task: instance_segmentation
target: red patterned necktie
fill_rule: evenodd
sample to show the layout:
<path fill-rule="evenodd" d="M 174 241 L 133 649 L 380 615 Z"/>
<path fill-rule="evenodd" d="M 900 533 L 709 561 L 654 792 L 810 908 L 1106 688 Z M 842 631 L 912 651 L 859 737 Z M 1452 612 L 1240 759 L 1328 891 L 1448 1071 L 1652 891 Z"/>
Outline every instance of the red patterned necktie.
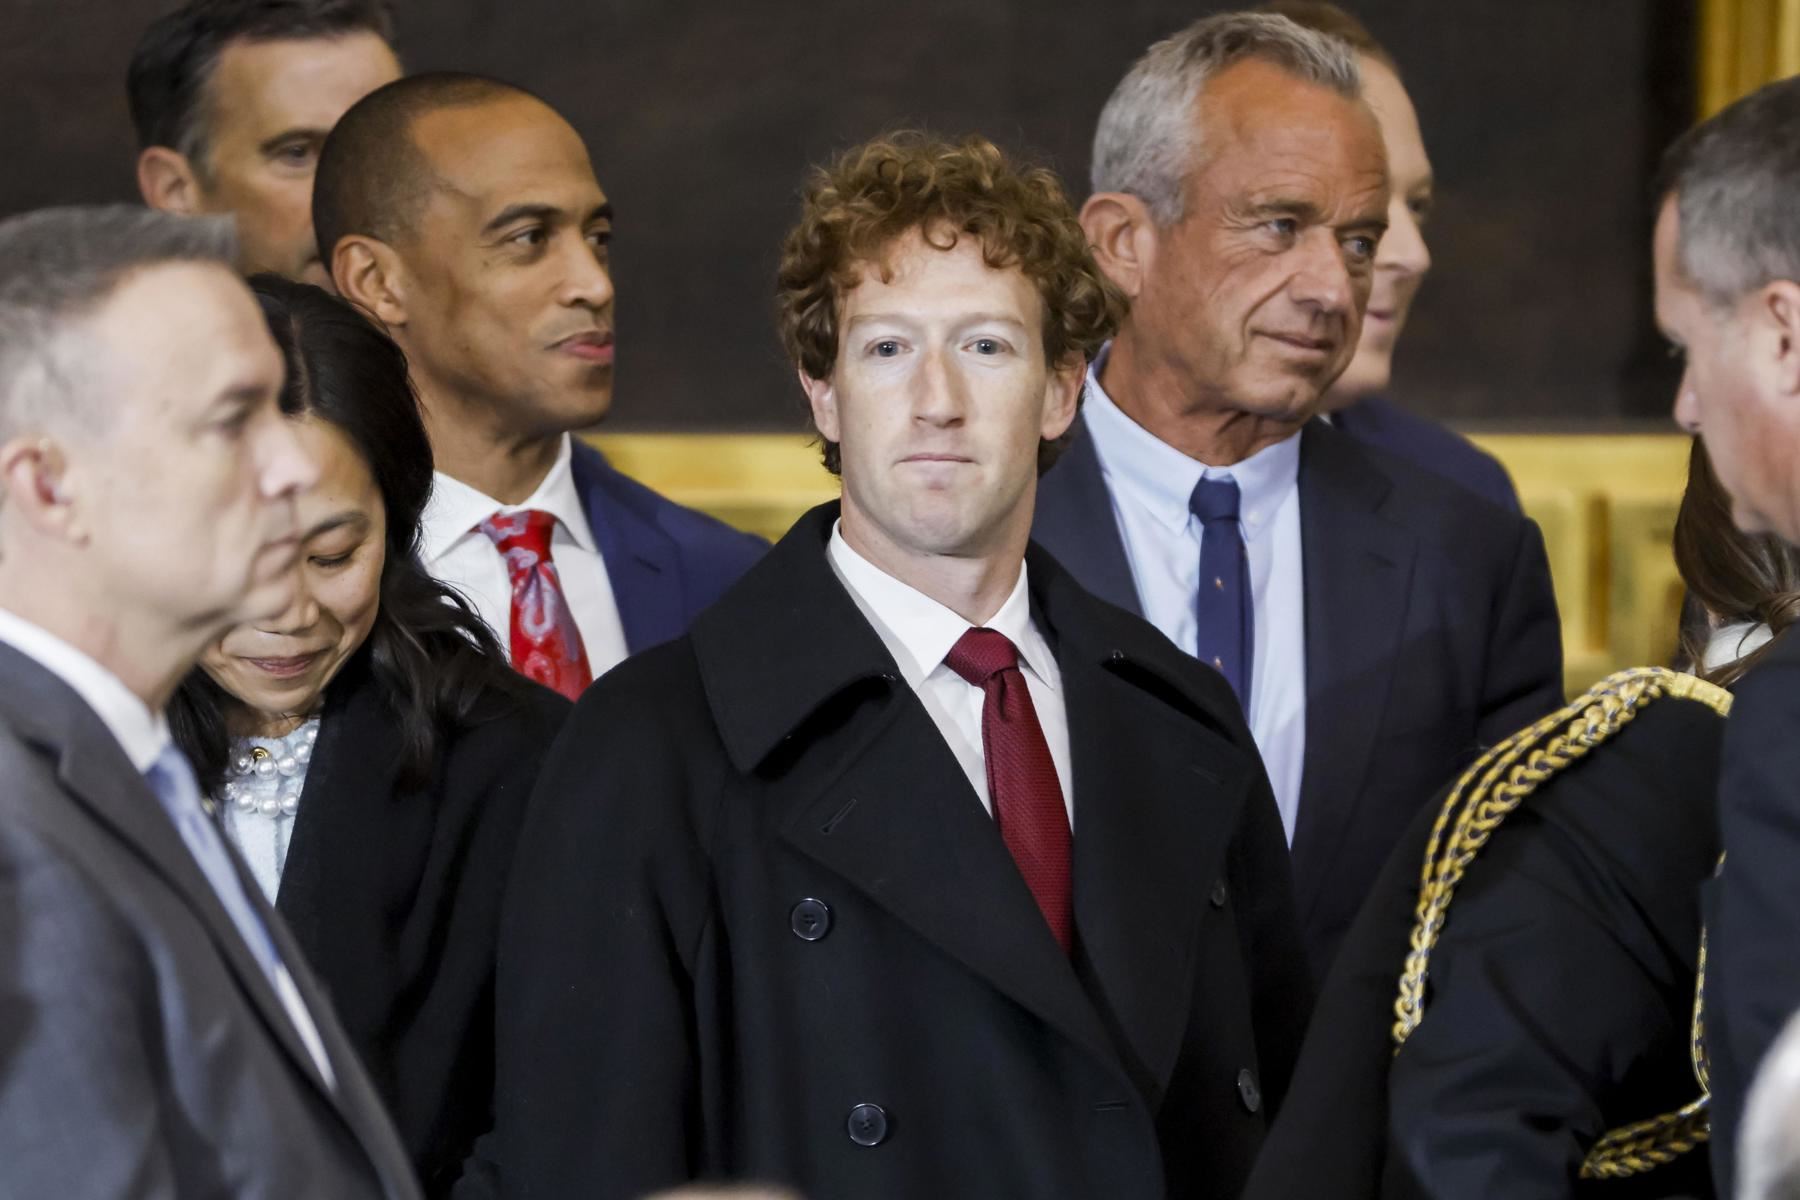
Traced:
<path fill-rule="evenodd" d="M 527 677 L 550 687 L 572 700 L 578 698 L 592 679 L 581 637 L 568 606 L 550 548 L 556 517 L 539 509 L 496 513 L 478 526 L 502 555 L 511 582 L 510 650 L 514 668 Z"/>
<path fill-rule="evenodd" d="M 989 794 L 1001 836 L 1064 953 L 1070 950 L 1072 925 L 1071 833 L 1059 779 L 1018 661 L 1016 648 L 1004 634 L 986 628 L 971 628 L 958 641 L 943 661 L 962 678 L 983 690 L 982 733 Z"/>

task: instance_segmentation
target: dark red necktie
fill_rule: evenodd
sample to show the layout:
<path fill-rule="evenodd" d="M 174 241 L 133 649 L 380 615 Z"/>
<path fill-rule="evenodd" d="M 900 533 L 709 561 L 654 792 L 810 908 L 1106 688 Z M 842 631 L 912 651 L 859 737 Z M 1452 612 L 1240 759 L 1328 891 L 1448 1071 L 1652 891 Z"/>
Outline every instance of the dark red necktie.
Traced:
<path fill-rule="evenodd" d="M 494 514 L 478 526 L 502 555 L 511 583 L 510 650 L 514 668 L 528 678 L 548 686 L 572 700 L 577 699 L 592 680 L 580 633 L 570 612 L 550 550 L 551 536 L 557 519 L 541 509 Z"/>
<path fill-rule="evenodd" d="M 989 795 L 1000 834 L 1064 953 L 1070 950 L 1072 925 L 1071 832 L 1059 779 L 1018 661 L 1017 650 L 1005 635 L 987 628 L 970 628 L 945 657 L 945 663 L 962 678 L 983 690 L 982 731 Z"/>

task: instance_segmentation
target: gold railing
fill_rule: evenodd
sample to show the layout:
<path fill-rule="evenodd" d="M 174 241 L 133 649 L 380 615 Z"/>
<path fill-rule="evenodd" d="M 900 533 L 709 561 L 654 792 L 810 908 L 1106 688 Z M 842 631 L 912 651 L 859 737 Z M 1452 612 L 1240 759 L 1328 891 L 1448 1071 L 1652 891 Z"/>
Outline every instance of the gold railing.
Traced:
<path fill-rule="evenodd" d="M 1666 663 L 1674 643 L 1681 590 L 1669 548 L 1674 519 L 1685 480 L 1688 439 L 1679 435 L 1545 435 L 1478 435 L 1473 440 L 1501 459 L 1513 476 L 1527 511 L 1543 528 L 1563 625 L 1567 684 L 1573 694 L 1621 666 Z M 801 435 L 751 434 L 730 435 L 612 434 L 594 437 L 618 467 L 675 500 L 772 539 L 779 536 L 806 509 L 837 494 L 837 482 L 821 467 L 816 449 Z"/>

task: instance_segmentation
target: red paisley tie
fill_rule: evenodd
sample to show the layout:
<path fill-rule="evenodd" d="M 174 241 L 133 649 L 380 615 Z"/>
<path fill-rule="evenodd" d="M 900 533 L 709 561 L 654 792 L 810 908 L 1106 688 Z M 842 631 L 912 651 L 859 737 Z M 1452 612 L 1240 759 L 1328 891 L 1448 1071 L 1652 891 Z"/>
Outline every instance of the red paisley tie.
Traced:
<path fill-rule="evenodd" d="M 945 657 L 945 663 L 968 683 L 983 689 L 982 732 L 989 793 L 1001 836 L 1064 953 L 1070 950 L 1072 925 L 1071 833 L 1059 779 L 1018 661 L 1017 650 L 1005 635 L 987 628 L 970 628 Z"/>
<path fill-rule="evenodd" d="M 569 609 L 549 547 L 556 517 L 539 509 L 494 514 L 478 526 L 502 555 L 511 581 L 510 649 L 514 668 L 528 678 L 551 687 L 573 701 L 592 682 L 583 642 Z"/>

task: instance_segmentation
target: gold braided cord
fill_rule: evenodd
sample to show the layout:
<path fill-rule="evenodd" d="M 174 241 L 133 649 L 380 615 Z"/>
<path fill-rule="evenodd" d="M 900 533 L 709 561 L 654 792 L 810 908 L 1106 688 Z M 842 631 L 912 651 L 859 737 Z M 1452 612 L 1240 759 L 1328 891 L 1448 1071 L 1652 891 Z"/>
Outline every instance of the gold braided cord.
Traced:
<path fill-rule="evenodd" d="M 1647 666 L 1625 670 L 1604 678 L 1576 701 L 1498 744 L 1476 761 L 1453 786 L 1433 824 L 1421 870 L 1420 893 L 1394 1010 L 1396 1019 L 1392 1029 L 1396 1053 L 1423 1019 L 1430 956 L 1442 933 L 1451 900 L 1466 871 L 1503 820 L 1543 784 L 1622 730 L 1645 704 L 1661 696 L 1696 701 L 1725 716 L 1731 707 L 1731 694 L 1694 676 Z M 1708 1132 L 1707 1095 L 1683 1109 L 1609 1132 L 1596 1142 L 1580 1169 L 1583 1178 L 1618 1177 L 1660 1166 L 1704 1141 Z M 1705 1059 L 1700 1043 L 1702 998 L 1697 987 L 1691 1050 L 1704 1093 Z"/>

